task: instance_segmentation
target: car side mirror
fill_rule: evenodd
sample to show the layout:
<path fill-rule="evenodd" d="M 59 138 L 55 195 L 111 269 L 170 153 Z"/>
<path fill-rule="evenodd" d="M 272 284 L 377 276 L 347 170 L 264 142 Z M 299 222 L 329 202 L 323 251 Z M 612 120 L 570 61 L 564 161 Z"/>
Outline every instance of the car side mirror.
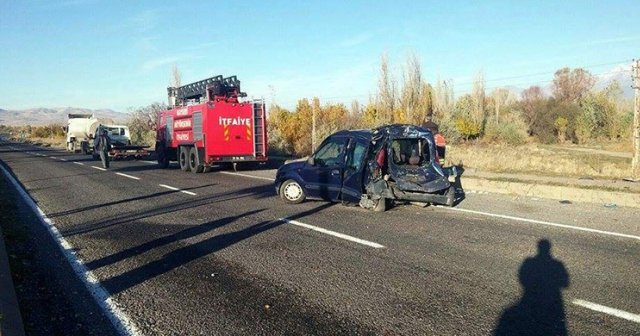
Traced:
<path fill-rule="evenodd" d="M 315 166 L 315 160 L 313 156 L 311 156 L 307 161 L 308 164 L 312 166 Z"/>

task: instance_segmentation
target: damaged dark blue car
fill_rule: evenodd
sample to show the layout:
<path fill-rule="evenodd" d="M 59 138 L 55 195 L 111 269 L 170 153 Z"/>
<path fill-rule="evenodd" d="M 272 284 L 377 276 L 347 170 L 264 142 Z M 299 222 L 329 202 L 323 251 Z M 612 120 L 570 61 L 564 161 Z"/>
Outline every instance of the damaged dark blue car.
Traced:
<path fill-rule="evenodd" d="M 449 181 L 449 177 L 455 169 L 444 169 L 438 161 L 433 134 L 429 130 L 413 125 L 388 125 L 371 130 L 348 130 L 336 132 L 324 140 L 315 153 L 305 160 L 290 162 L 280 167 L 277 172 L 275 183 L 275 190 L 285 202 L 293 204 L 303 202 L 306 198 L 348 203 L 356 203 L 365 208 L 383 212 L 395 201 L 430 203 L 452 206 L 455 199 L 455 188 Z"/>

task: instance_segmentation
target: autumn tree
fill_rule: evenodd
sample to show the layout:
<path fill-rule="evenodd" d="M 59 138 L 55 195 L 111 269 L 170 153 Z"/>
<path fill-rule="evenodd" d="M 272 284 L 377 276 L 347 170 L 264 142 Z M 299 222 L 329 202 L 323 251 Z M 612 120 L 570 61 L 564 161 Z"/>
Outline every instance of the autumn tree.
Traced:
<path fill-rule="evenodd" d="M 553 97 L 561 101 L 576 103 L 580 101 L 595 84 L 595 79 L 589 71 L 579 68 L 571 70 L 570 68 L 566 67 L 556 71 L 553 80 L 552 89 Z"/>
<path fill-rule="evenodd" d="M 450 116 L 454 108 L 455 101 L 454 96 L 453 90 L 453 86 L 451 82 L 446 80 L 437 80 L 432 92 L 432 98 L 433 118 L 436 120 L 441 121 Z"/>
<path fill-rule="evenodd" d="M 167 109 L 166 104 L 157 102 L 146 106 L 134 109 L 129 112 L 130 116 L 127 123 L 130 133 L 131 141 L 133 144 L 148 145 L 152 146 L 155 145 L 155 132 L 158 119 L 161 112 Z"/>
<path fill-rule="evenodd" d="M 497 88 L 492 91 L 490 98 L 491 99 L 495 116 L 495 122 L 499 123 L 501 112 L 504 113 L 506 112 L 508 107 L 513 103 L 514 99 L 511 93 L 508 89 L 502 88 Z"/>
<path fill-rule="evenodd" d="M 471 116 L 471 120 L 482 129 L 482 127 L 484 124 L 486 116 L 486 103 L 485 86 L 484 75 L 482 72 L 478 72 L 474 81 L 473 86 L 472 92 L 473 104 L 473 111 Z"/>
<path fill-rule="evenodd" d="M 389 63 L 387 55 L 383 54 L 381 57 L 380 72 L 380 76 L 378 82 L 378 94 L 376 99 L 378 114 L 375 123 L 378 125 L 387 124 L 393 122 L 393 114 L 396 108 L 397 90 L 395 81 L 389 69 Z"/>
<path fill-rule="evenodd" d="M 529 135 L 534 135 L 537 131 L 533 128 L 538 122 L 539 119 L 544 117 L 545 97 L 542 89 L 538 86 L 532 86 L 521 92 L 521 96 L 520 105 L 524 120 L 528 127 L 528 131 Z"/>

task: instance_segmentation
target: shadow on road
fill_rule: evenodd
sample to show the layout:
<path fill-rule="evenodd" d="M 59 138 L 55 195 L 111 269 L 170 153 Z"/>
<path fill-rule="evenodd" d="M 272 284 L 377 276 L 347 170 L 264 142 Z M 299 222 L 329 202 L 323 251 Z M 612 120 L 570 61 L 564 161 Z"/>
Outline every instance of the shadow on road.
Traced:
<path fill-rule="evenodd" d="M 569 287 L 570 280 L 568 272 L 562 262 L 552 257 L 551 252 L 551 243 L 545 239 L 538 241 L 538 252 L 535 256 L 526 258 L 519 269 L 518 277 L 523 289 L 523 294 L 519 302 L 504 310 L 497 324 L 493 336 L 519 335 L 527 336 L 540 335 L 567 335 L 568 333 L 561 290 Z"/>
<path fill-rule="evenodd" d="M 162 258 L 108 279 L 101 282 L 110 294 L 116 294 L 195 260 L 210 254 L 224 249 L 239 242 L 286 223 L 279 220 L 266 220 L 237 231 L 218 235 L 177 249 L 167 254 Z M 223 218 L 200 226 L 204 227 L 185 234 L 193 235 L 200 231 L 205 232 L 219 226 L 226 225 L 240 218 L 263 210 L 258 210 L 235 216 Z M 332 206 L 331 202 L 289 217 L 290 220 L 304 217 Z M 154 244 L 164 245 L 176 240 L 181 237 L 181 232 L 150 243 L 151 246 L 146 246 L 147 250 Z M 107 257 L 97 261 L 94 267 L 103 264 L 111 258 L 120 259 L 126 256 L 117 254 L 112 257 Z M 144 248 L 145 244 L 128 250 L 134 251 L 142 246 Z"/>
<path fill-rule="evenodd" d="M 196 199 L 190 198 L 165 204 L 160 207 L 156 206 L 149 208 L 142 205 L 140 210 L 134 210 L 118 212 L 116 211 L 110 211 L 105 213 L 115 213 L 114 215 L 95 221 L 89 221 L 61 231 L 64 236 L 70 236 L 87 233 L 92 231 L 104 229 L 112 226 L 134 221 L 154 216 L 162 215 L 186 209 L 209 205 L 216 202 L 226 202 L 250 197 L 259 199 L 273 196 L 274 193 L 272 185 L 262 185 L 249 187 L 226 193 L 217 193 L 207 196 L 200 196 Z M 88 210 L 93 210 L 110 205 L 115 205 L 132 201 L 146 199 L 171 193 L 179 192 L 177 191 L 168 191 L 119 201 L 86 207 L 53 214 L 50 217 L 66 215 Z"/>
<path fill-rule="evenodd" d="M 155 248 L 159 247 L 200 235 L 231 223 L 242 217 L 254 215 L 265 210 L 263 209 L 250 211 L 239 215 L 225 217 L 211 222 L 191 227 L 167 236 L 161 237 L 145 243 L 119 252 L 88 263 L 85 265 L 91 270 L 92 270 L 115 263 L 134 256 L 142 254 Z"/>
<path fill-rule="evenodd" d="M 164 191 L 147 195 L 139 196 L 120 200 L 83 207 L 78 208 L 59 212 L 53 213 L 48 216 L 49 218 L 53 218 L 77 213 L 85 211 L 93 210 L 104 207 L 127 203 L 134 201 L 138 201 L 161 196 L 178 193 L 181 191 L 179 190 L 167 190 L 169 191 Z M 189 188 L 180 189 L 187 191 L 217 185 L 215 184 L 209 184 L 205 185 Z"/>

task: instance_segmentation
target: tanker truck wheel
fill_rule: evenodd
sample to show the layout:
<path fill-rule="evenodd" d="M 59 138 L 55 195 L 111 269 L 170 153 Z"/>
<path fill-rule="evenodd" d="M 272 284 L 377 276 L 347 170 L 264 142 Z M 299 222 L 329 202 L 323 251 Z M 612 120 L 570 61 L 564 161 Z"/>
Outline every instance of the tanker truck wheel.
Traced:
<path fill-rule="evenodd" d="M 194 173 L 202 173 L 204 170 L 204 166 L 200 164 L 200 161 L 198 153 L 196 147 L 192 147 L 189 151 L 189 169 Z"/>
<path fill-rule="evenodd" d="M 179 147 L 179 156 L 178 160 L 182 171 L 188 171 L 189 169 L 189 157 L 188 159 L 189 153 L 189 149 L 185 146 L 181 146 L 183 147 Z"/>

